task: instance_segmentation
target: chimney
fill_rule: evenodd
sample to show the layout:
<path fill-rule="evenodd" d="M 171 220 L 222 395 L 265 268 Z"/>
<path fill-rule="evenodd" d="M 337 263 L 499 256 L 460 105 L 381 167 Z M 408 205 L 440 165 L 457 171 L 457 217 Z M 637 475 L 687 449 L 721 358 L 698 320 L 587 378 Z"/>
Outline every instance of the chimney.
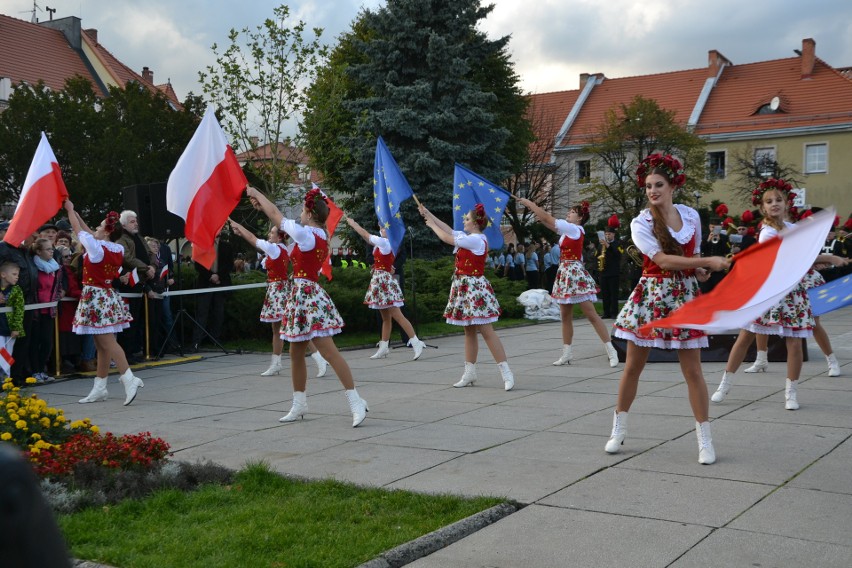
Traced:
<path fill-rule="evenodd" d="M 154 80 L 153 71 L 152 71 L 148 68 L 150 67 L 144 66 L 142 70 L 142 78 L 146 81 L 152 84 L 154 84 Z"/>
<path fill-rule="evenodd" d="M 97 45 L 98 41 L 98 30 L 94 28 L 89 28 L 91 29 L 85 29 L 84 31 Z"/>
<path fill-rule="evenodd" d="M 590 77 L 590 73 L 581 73 L 579 79 L 579 90 L 583 90 Z"/>
<path fill-rule="evenodd" d="M 724 67 L 731 64 L 729 60 L 717 50 L 710 50 L 708 53 L 708 78 L 713 78 L 718 77 L 719 74 Z"/>
<path fill-rule="evenodd" d="M 812 75 L 815 63 L 815 41 L 810 38 L 802 40 L 801 67 L 801 79 L 809 79 Z"/>

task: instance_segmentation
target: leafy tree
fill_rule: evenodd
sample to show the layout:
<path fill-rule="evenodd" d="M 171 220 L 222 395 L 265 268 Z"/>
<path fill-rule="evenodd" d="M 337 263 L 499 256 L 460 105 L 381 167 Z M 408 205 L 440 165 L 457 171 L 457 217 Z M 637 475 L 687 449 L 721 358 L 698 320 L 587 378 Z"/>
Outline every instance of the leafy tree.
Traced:
<path fill-rule="evenodd" d="M 583 195 L 600 210 L 621 212 L 629 220 L 645 207 L 646 200 L 644 192 L 637 188 L 635 172 L 639 162 L 654 151 L 674 155 L 684 164 L 687 182 L 677 199 L 686 203 L 694 203 L 697 197 L 711 189 L 711 183 L 705 179 L 706 166 L 705 143 L 702 139 L 677 123 L 674 112 L 662 109 L 656 101 L 638 95 L 628 104 L 621 103 L 608 110 L 599 129 L 600 135 L 589 147 L 588 151 L 592 156 L 592 172 L 604 172 L 601 176 L 592 178 Z"/>
<path fill-rule="evenodd" d="M 441 218 L 451 223 L 453 163 L 458 162 L 497 183 L 506 178 L 514 164 L 523 164 L 526 145 L 531 139 L 529 125 L 522 119 L 526 105 L 506 51 L 507 37 L 492 41 L 476 29 L 477 23 L 488 15 L 493 7 L 481 7 L 479 0 L 390 0 L 384 9 L 362 11 L 351 32 L 342 38 L 310 94 L 311 101 L 305 123 L 306 146 L 330 189 L 349 193 L 345 204 L 349 213 L 365 226 L 375 226 L 373 206 L 373 163 L 377 136 L 381 134 L 419 199 Z M 403 206 L 403 216 L 426 255 L 439 254 L 438 242 L 422 222 L 413 204 Z M 320 111 L 341 107 L 340 113 L 316 116 Z"/>
<path fill-rule="evenodd" d="M 321 29 L 314 27 L 312 40 L 305 38 L 306 24 L 302 20 L 291 24 L 289 7 L 282 5 L 273 10 L 274 15 L 253 31 L 247 27 L 239 31 L 231 28 L 228 47 L 221 53 L 217 44 L 212 46 L 217 62 L 199 74 L 202 90 L 215 106 L 234 147 L 257 155 L 258 159 L 247 162 L 245 168 L 249 177 L 260 182 L 266 192 L 278 198 L 284 197 L 291 183 L 297 179 L 301 143 L 296 124 L 305 109 L 307 87 L 313 82 L 317 68 L 327 55 L 327 49 L 320 44 Z M 258 149 L 265 145 L 264 151 L 258 154 Z"/>
<path fill-rule="evenodd" d="M 110 88 L 108 97 L 103 99 L 97 96 L 88 80 L 77 77 L 67 80 L 63 91 L 50 91 L 40 83 L 34 86 L 19 85 L 9 99 L 9 106 L 0 116 L 0 193 L 4 202 L 14 203 L 18 198 L 39 141 L 41 131 L 45 132 L 60 165 L 64 181 L 77 208 L 86 216 L 96 217 L 111 209 L 120 209 L 122 202 L 121 189 L 129 185 L 166 181 L 197 126 L 200 105 L 196 97 L 189 95 L 183 110 L 174 110 L 166 96 L 129 81 L 124 89 Z"/>

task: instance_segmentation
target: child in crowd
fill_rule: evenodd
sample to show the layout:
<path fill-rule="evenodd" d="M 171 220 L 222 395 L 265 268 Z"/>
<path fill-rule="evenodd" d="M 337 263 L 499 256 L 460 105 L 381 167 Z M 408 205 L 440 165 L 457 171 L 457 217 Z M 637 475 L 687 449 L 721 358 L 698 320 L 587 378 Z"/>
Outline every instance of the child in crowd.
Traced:
<path fill-rule="evenodd" d="M 24 296 L 22 290 L 17 284 L 19 278 L 20 268 L 16 263 L 8 261 L 0 265 L 0 306 L 12 310 L 7 312 L 0 312 L 0 367 L 3 371 L 3 379 L 9 376 L 11 367 L 11 355 L 16 337 L 22 336 L 24 332 L 23 320 L 24 316 Z"/>

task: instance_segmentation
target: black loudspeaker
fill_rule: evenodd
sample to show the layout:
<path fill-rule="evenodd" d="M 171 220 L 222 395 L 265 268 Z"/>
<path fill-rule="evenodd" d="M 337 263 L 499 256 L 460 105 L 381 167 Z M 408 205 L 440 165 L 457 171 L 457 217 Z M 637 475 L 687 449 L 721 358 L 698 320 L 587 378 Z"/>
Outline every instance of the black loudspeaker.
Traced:
<path fill-rule="evenodd" d="M 129 186 L 122 189 L 124 208 L 137 213 L 140 230 L 140 235 L 144 237 L 154 237 L 160 240 L 167 240 L 184 237 L 184 220 L 166 209 L 166 183 L 154 183 Z"/>

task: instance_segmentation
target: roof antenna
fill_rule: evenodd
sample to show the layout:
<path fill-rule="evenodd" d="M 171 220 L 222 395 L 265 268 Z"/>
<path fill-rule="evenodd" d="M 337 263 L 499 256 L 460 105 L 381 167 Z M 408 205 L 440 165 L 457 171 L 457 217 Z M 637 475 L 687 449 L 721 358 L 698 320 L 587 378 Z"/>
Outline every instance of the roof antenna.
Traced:
<path fill-rule="evenodd" d="M 56 9 L 45 6 L 45 10 L 50 14 L 50 21 L 52 21 L 53 17 L 53 15 L 56 11 Z"/>
<path fill-rule="evenodd" d="M 37 5 L 37 0 L 33 0 L 33 7 L 31 13 L 31 23 L 38 23 L 37 11 L 42 9 Z M 27 12 L 22 12 L 25 13 Z"/>

